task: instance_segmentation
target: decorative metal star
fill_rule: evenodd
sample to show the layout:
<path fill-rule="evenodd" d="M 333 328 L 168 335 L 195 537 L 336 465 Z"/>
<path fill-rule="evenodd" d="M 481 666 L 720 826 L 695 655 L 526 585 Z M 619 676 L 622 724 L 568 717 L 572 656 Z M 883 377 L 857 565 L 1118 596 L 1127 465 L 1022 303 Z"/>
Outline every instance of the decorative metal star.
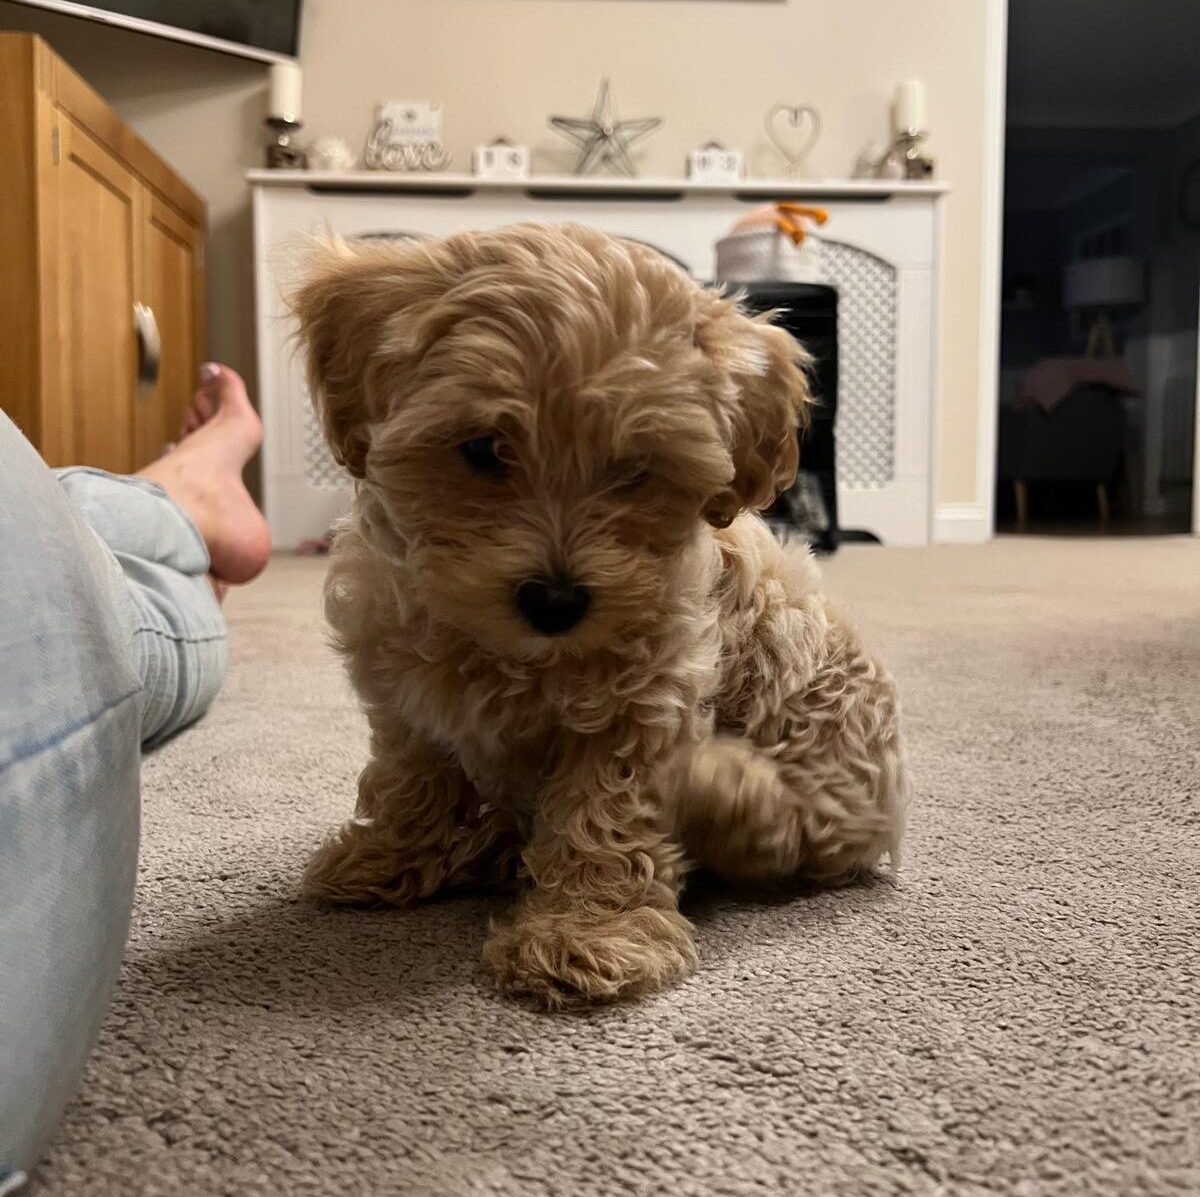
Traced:
<path fill-rule="evenodd" d="M 584 174 L 595 168 L 614 163 L 629 176 L 636 176 L 636 168 L 629 151 L 633 143 L 657 129 L 663 123 L 659 117 L 642 118 L 622 121 L 617 118 L 612 100 L 609 80 L 605 78 L 601 83 L 592 115 L 588 118 L 550 117 L 549 125 L 575 142 L 581 150 L 575 169 L 575 174 Z"/>

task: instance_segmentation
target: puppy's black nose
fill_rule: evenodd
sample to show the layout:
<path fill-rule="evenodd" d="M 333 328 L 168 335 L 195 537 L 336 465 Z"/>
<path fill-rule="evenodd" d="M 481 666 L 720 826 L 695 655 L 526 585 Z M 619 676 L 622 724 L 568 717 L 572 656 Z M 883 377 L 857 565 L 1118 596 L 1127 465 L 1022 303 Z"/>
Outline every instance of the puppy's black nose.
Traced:
<path fill-rule="evenodd" d="M 548 635 L 561 634 L 571 629 L 583 618 L 590 604 L 590 594 L 587 589 L 560 578 L 528 580 L 519 587 L 516 597 L 517 605 L 525 619 L 536 631 Z"/>

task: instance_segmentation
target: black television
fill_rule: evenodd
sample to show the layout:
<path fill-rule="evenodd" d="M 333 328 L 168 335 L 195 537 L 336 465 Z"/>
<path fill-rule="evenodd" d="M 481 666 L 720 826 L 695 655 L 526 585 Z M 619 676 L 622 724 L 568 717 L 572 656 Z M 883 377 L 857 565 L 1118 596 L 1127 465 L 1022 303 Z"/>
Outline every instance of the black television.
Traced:
<path fill-rule="evenodd" d="M 96 4 L 77 3 L 72 0 L 16 0 L 23 4 L 202 46 L 222 52 L 269 61 L 293 60 L 298 55 L 301 0 L 103 0 Z"/>

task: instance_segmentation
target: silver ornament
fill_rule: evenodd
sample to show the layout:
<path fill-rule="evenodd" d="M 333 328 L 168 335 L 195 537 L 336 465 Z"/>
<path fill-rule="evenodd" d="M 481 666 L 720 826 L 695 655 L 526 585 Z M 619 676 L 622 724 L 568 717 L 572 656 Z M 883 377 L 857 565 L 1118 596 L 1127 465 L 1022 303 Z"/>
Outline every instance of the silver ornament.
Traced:
<path fill-rule="evenodd" d="M 635 142 L 661 126 L 662 118 L 654 117 L 620 120 L 616 115 L 608 78 L 602 80 L 592 114 L 589 118 L 549 117 L 549 125 L 576 143 L 581 149 L 574 173 L 581 175 L 614 162 L 626 175 L 634 176 L 637 172 L 629 149 Z"/>

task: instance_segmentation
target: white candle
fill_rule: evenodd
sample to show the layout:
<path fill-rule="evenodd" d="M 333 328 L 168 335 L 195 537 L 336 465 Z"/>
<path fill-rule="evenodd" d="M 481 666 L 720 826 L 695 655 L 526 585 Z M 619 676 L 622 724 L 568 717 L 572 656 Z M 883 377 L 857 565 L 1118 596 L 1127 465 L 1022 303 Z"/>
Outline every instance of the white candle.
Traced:
<path fill-rule="evenodd" d="M 272 64 L 270 75 L 269 116 L 298 123 L 301 117 L 301 97 L 302 77 L 300 65 L 294 62 L 281 62 Z"/>
<path fill-rule="evenodd" d="M 894 100 L 893 111 L 894 130 L 898 133 L 909 132 L 927 132 L 927 120 L 925 91 L 923 83 L 919 80 L 909 80 L 897 84 Z"/>

